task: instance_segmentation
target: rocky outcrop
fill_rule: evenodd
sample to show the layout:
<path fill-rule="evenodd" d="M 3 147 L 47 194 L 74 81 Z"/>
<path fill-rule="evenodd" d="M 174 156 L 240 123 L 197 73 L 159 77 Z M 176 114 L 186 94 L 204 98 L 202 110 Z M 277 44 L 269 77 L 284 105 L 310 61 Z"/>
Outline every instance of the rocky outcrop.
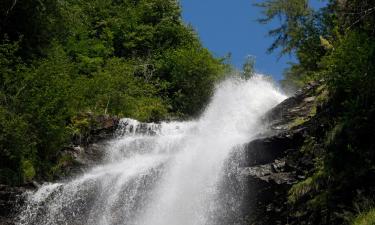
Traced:
<path fill-rule="evenodd" d="M 113 137 L 117 128 L 119 124 L 120 119 L 115 116 L 103 115 L 95 116 L 89 113 L 85 114 L 79 116 L 74 119 L 77 121 L 85 121 L 85 125 L 78 134 L 74 135 L 72 139 L 72 145 L 81 146 L 86 146 L 90 144 L 99 142 L 106 139 Z"/>
<path fill-rule="evenodd" d="M 107 141 L 115 136 L 115 132 L 119 126 L 120 120 L 118 117 L 103 115 L 95 116 L 88 114 L 83 116 L 89 120 L 89 125 L 87 129 L 83 134 L 75 135 L 72 140 L 71 144 L 63 149 L 60 153 L 59 159 L 63 159 L 58 165 L 60 167 L 55 175 L 55 179 L 62 179 L 71 177 L 81 173 L 101 161 L 105 154 L 105 150 L 108 143 Z"/>
<path fill-rule="evenodd" d="M 270 131 L 261 138 L 252 141 L 245 146 L 244 155 L 244 160 L 240 166 L 241 175 L 245 182 L 245 188 L 246 192 L 243 198 L 243 208 L 247 210 L 244 216 L 248 224 L 259 225 L 280 224 L 288 224 L 288 192 L 292 185 L 305 178 L 306 171 L 310 170 L 313 166 L 313 159 L 308 156 L 303 154 L 300 150 L 306 139 L 317 124 L 311 119 L 314 117 L 316 109 L 316 97 L 320 84 L 317 82 L 308 85 L 293 96 L 287 99 L 267 113 L 263 120 L 268 124 Z"/>

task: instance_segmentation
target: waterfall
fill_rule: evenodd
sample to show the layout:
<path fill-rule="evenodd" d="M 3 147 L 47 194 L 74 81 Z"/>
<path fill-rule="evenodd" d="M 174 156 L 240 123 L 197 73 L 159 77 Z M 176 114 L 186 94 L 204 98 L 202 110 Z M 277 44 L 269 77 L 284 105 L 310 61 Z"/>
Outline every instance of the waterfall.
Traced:
<path fill-rule="evenodd" d="M 266 129 L 261 121 L 262 115 L 285 98 L 274 85 L 269 82 L 263 76 L 257 75 L 247 81 L 233 77 L 224 81 L 217 86 L 211 101 L 199 119 L 181 122 L 177 121 L 157 123 L 141 123 L 135 120 L 126 118 L 121 120 L 117 133 L 117 137 L 108 141 L 105 159 L 100 164 L 78 177 L 66 182 L 45 184 L 36 191 L 29 194 L 26 205 L 20 214 L 18 225 L 53 225 L 57 224 L 80 225 L 198 225 L 238 224 L 225 218 L 239 210 L 235 200 L 237 196 L 232 196 L 223 189 L 225 181 L 236 168 L 231 163 L 231 154 L 240 149 L 242 145 L 250 141 Z M 241 189 L 233 184 L 230 189 Z"/>

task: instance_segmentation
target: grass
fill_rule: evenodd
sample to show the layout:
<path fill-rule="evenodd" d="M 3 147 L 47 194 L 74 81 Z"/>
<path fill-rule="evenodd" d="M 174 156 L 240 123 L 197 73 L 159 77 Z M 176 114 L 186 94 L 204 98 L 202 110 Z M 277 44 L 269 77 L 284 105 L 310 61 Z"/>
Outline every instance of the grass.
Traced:
<path fill-rule="evenodd" d="M 324 171 L 320 170 L 316 172 L 311 176 L 300 182 L 293 185 L 289 191 L 288 196 L 288 202 L 291 203 L 295 203 L 303 197 L 310 193 L 318 190 L 322 183 L 324 179 L 322 178 L 325 176 Z"/>
<path fill-rule="evenodd" d="M 309 120 L 307 118 L 299 117 L 297 118 L 290 124 L 289 128 L 293 128 L 298 126 L 301 125 L 307 121 Z"/>
<path fill-rule="evenodd" d="M 372 209 L 366 212 L 362 213 L 361 213 L 353 220 L 352 225 L 375 225 L 375 208 Z"/>

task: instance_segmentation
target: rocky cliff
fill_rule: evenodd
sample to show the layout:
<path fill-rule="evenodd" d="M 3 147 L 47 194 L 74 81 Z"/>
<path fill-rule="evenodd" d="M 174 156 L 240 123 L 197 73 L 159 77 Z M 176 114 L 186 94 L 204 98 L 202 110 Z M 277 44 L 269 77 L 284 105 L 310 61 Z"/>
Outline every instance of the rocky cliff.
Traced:
<path fill-rule="evenodd" d="M 247 190 L 243 199 L 244 217 L 248 224 L 256 225 L 283 224 L 291 224 L 291 220 L 292 210 L 288 203 L 288 193 L 293 184 L 305 179 L 307 174 L 314 166 L 314 161 L 311 154 L 304 154 L 302 147 L 309 137 L 312 132 L 319 132 L 323 127 L 319 122 L 316 114 L 319 100 L 317 96 L 321 96 L 324 90 L 317 81 L 316 83 L 311 83 L 300 90 L 293 96 L 287 99 L 274 108 L 265 115 L 264 120 L 269 127 L 269 132 L 258 139 L 252 141 L 245 146 L 244 155 L 244 159 L 240 168 L 242 178 L 245 180 L 245 190 Z"/>

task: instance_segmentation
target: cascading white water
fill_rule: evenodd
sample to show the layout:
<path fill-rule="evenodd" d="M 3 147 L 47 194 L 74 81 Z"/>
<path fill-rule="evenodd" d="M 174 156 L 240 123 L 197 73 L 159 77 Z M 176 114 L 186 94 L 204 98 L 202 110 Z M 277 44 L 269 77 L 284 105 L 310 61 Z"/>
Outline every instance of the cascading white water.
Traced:
<path fill-rule="evenodd" d="M 207 225 L 219 224 L 215 218 L 224 206 L 217 200 L 221 198 L 219 189 L 222 178 L 225 174 L 224 165 L 230 154 L 237 147 L 249 141 L 264 130 L 261 120 L 262 115 L 285 98 L 274 86 L 263 77 L 258 75 L 247 81 L 236 78 L 228 79 L 217 86 L 214 96 L 199 120 L 180 122 L 165 122 L 158 124 L 143 124 L 131 119 L 122 119 L 117 138 L 110 141 L 106 150 L 107 156 L 103 163 L 79 177 L 68 182 L 49 184 L 44 185 L 34 193 L 30 193 L 26 206 L 19 216 L 19 225 L 31 224 L 44 225 L 66 224 L 71 225 L 85 224 L 92 225 Z"/>

